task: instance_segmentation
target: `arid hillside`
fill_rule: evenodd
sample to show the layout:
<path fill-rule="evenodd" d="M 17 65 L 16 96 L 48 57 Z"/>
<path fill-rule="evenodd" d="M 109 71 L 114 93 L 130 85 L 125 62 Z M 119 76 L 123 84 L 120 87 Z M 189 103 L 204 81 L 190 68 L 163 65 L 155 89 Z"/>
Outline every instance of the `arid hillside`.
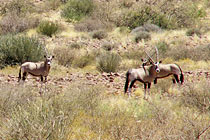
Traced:
<path fill-rule="evenodd" d="M 95 139 L 112 140 L 168 139 L 172 140 L 189 139 L 210 139 L 210 0 L 204 0 L 78 0 L 0 0 L 0 140 L 43 140 L 47 139 L 54 140 L 73 140 L 84 139 L 91 140 Z M 184 84 L 173 84 L 174 75 L 157 80 L 157 84 L 151 83 L 150 95 L 144 100 L 144 84 L 136 81 L 132 89 L 131 98 L 124 94 L 127 70 L 134 68 L 141 68 L 143 63 L 140 59 L 144 58 L 151 62 L 150 56 L 155 61 L 162 61 L 162 64 L 175 64 L 179 66 L 184 76 Z M 45 60 L 44 55 L 54 56 L 46 83 L 42 84 L 40 76 L 36 77 L 28 75 L 25 81 L 18 82 L 20 65 L 25 62 L 39 62 Z M 39 92 L 42 87 L 42 93 Z"/>

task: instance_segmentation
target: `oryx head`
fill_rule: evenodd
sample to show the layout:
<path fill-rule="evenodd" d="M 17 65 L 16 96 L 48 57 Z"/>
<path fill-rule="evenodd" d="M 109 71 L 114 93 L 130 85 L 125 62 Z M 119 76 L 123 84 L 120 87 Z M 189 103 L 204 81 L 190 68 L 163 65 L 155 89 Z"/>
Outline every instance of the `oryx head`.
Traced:
<path fill-rule="evenodd" d="M 143 63 L 143 65 L 147 63 L 148 62 L 152 65 L 153 65 L 156 72 L 159 73 L 160 72 L 159 65 L 162 61 L 157 60 L 159 59 L 158 56 L 158 50 L 156 46 L 155 47 L 156 57 L 156 61 L 154 61 L 150 55 L 144 50 L 146 54 L 149 58 L 148 60 L 146 59 L 142 59 Z"/>
<path fill-rule="evenodd" d="M 43 56 L 46 58 L 45 62 L 49 67 L 51 65 L 52 59 L 55 57 L 53 56 Z"/>

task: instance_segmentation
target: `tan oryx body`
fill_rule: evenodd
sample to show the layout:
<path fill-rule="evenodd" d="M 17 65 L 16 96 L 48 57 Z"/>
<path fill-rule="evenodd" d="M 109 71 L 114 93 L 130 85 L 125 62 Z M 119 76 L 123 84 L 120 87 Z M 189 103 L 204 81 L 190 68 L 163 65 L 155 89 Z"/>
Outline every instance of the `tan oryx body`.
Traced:
<path fill-rule="evenodd" d="M 28 74 L 32 75 L 33 76 L 40 77 L 41 79 L 42 84 L 43 82 L 43 77 L 45 77 L 45 82 L 47 81 L 47 77 L 49 73 L 52 59 L 55 57 L 53 56 L 49 56 L 51 57 L 44 57 L 46 58 L 45 61 L 36 63 L 32 62 L 26 62 L 21 65 L 19 72 L 19 76 L 18 83 L 21 79 L 22 76 L 22 79 L 24 82 Z"/>
<path fill-rule="evenodd" d="M 178 82 L 177 83 L 181 82 L 182 85 L 184 81 L 184 78 L 183 73 L 180 67 L 176 64 L 160 64 L 159 67 L 160 71 L 157 75 L 154 82 L 155 84 L 157 83 L 157 79 L 162 78 L 169 77 L 167 76 L 173 75 L 175 79 L 173 79 L 173 83 L 174 83 Z"/>
<path fill-rule="evenodd" d="M 131 89 L 136 81 L 140 81 L 140 82 L 144 83 L 144 90 L 145 88 L 144 94 L 144 98 L 146 98 L 146 93 L 147 87 L 148 85 L 148 95 L 149 93 L 150 87 L 152 82 L 154 81 L 157 76 L 158 73 L 160 72 L 159 67 L 159 62 L 155 62 L 157 63 L 152 63 L 152 65 L 146 66 L 136 69 L 132 69 L 128 70 L 128 72 L 126 74 L 126 79 L 124 91 L 126 93 L 128 89 L 128 94 L 130 97 L 131 91 Z M 130 82 L 130 86 L 129 84 Z"/>

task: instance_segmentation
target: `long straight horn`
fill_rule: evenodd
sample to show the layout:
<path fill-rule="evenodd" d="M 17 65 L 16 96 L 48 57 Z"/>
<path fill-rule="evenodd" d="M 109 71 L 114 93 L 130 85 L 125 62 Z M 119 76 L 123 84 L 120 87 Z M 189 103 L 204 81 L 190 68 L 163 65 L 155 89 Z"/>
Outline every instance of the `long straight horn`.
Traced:
<path fill-rule="evenodd" d="M 159 60 L 159 55 L 157 47 L 155 45 L 156 57 L 156 62 L 160 61 Z"/>
<path fill-rule="evenodd" d="M 154 63 L 153 59 L 149 56 L 149 54 L 145 51 L 146 54 L 152 62 L 153 63 Z"/>

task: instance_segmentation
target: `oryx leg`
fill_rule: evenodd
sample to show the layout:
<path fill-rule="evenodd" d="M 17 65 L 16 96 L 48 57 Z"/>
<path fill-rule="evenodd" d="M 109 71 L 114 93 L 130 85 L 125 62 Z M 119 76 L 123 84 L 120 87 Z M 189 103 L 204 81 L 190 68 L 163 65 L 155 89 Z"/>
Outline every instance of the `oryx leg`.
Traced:
<path fill-rule="evenodd" d="M 40 96 L 42 94 L 42 90 L 43 80 L 43 76 L 40 76 L 41 80 L 41 85 L 40 92 Z"/>
<path fill-rule="evenodd" d="M 27 76 L 27 72 L 23 72 L 23 75 L 22 80 L 25 81 Z"/>
<path fill-rule="evenodd" d="M 130 98 L 131 94 L 131 90 L 133 86 L 136 81 L 137 80 L 133 80 L 133 82 L 132 80 L 128 90 L 128 95 Z"/>
<path fill-rule="evenodd" d="M 147 99 L 146 96 L 147 84 L 148 83 L 144 83 L 144 99 Z"/>
<path fill-rule="evenodd" d="M 45 76 L 45 82 L 44 80 L 45 86 L 45 91 L 46 93 L 46 88 L 47 80 L 47 76 Z"/>
<path fill-rule="evenodd" d="M 151 83 L 148 83 L 148 95 L 150 95 L 150 91 Z"/>
<path fill-rule="evenodd" d="M 179 78 L 177 74 L 174 74 L 174 77 L 177 83 L 179 83 L 180 79 L 179 81 Z"/>

